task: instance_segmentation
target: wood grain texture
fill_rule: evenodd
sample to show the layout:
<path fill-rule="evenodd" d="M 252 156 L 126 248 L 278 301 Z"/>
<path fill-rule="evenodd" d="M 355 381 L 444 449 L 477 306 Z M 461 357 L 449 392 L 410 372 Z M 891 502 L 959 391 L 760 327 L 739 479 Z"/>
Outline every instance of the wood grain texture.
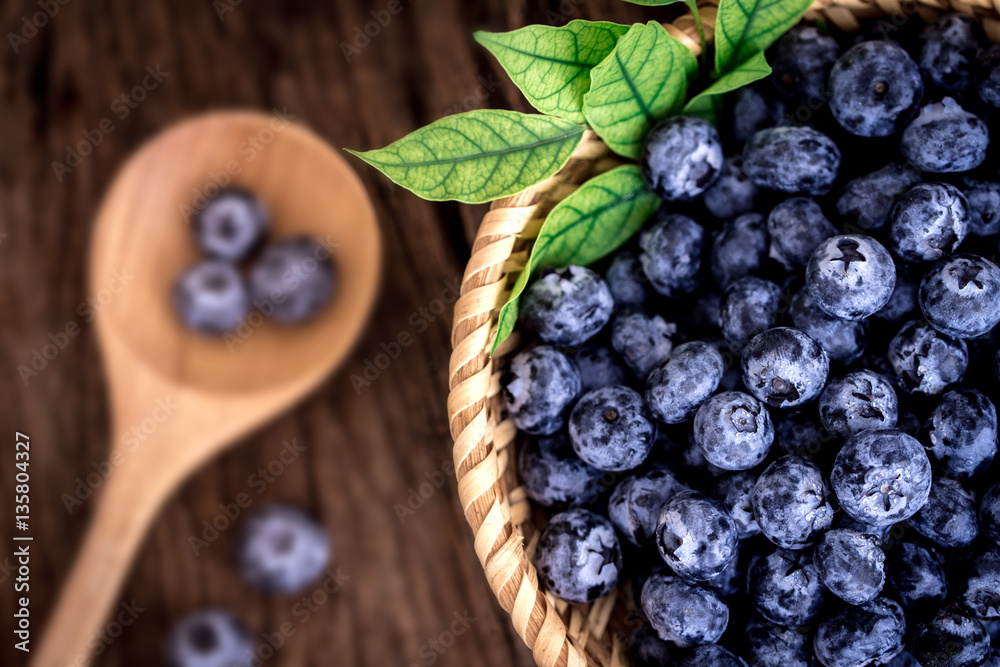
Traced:
<path fill-rule="evenodd" d="M 481 107 L 528 109 L 495 62 L 470 39 L 473 29 L 508 30 L 531 22 L 561 24 L 575 18 L 632 21 L 665 16 L 612 0 L 511 1 L 408 0 L 348 63 L 342 51 L 389 4 L 388 0 L 149 2 L 67 0 L 34 34 L 24 26 L 40 9 L 36 0 L 0 3 L 1 34 L 28 35 L 15 51 L 7 37 L 0 46 L 0 234 L 0 392 L 0 516 L 0 664 L 26 664 L 7 633 L 15 602 L 10 559 L 14 430 L 32 436 L 32 625 L 36 641 L 93 513 L 92 497 L 67 512 L 63 498 L 108 461 L 109 418 L 105 384 L 88 308 L 100 305 L 86 287 L 86 249 L 98 203 L 116 170 L 145 139 L 192 114 L 220 108 L 286 109 L 336 147 L 379 147 L 446 113 Z M 168 501 L 143 544 L 120 600 L 143 609 L 119 635 L 101 643 L 96 665 L 155 664 L 165 630 L 185 613 L 211 605 L 234 611 L 261 643 L 288 622 L 295 632 L 263 663 L 277 665 L 531 665 L 532 661 L 485 583 L 450 475 L 436 488 L 451 456 L 445 405 L 452 301 L 484 208 L 422 202 L 354 161 L 375 205 L 383 233 L 385 270 L 380 304 L 349 363 L 306 400 L 203 468 Z M 298 598 L 263 597 L 244 586 L 231 565 L 236 528 L 228 527 L 196 556 L 188 543 L 244 493 L 251 508 L 272 501 L 288 501 L 311 509 L 333 533 L 336 566 L 348 577 L 341 590 L 310 610 Z M 350 381 L 405 332 L 412 340 L 370 385 L 356 389 Z M 67 330 L 79 329 L 26 385 L 17 370 Z M 67 163 L 67 147 L 91 140 L 97 145 L 69 171 L 57 174 L 52 162 Z M 426 482 L 424 505 L 401 521 L 395 507 Z M 465 610 L 476 619 L 453 643 L 441 636 Z M 157 65 L 166 76 L 149 90 L 136 89 Z M 294 442 L 306 450 L 282 464 L 283 442 Z"/>

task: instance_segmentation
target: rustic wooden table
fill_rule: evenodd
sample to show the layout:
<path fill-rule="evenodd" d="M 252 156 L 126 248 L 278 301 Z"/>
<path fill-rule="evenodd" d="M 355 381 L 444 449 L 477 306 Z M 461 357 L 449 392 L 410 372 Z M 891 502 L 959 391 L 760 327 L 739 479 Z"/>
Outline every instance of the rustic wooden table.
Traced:
<path fill-rule="evenodd" d="M 222 0 L 212 2 L 25 0 L 0 2 L 0 158 L 0 435 L 0 638 L 0 664 L 26 664 L 11 636 L 17 573 L 12 558 L 15 431 L 32 436 L 32 496 L 31 621 L 36 642 L 88 522 L 92 504 L 65 501 L 88 492 L 86 478 L 106 464 L 108 427 L 105 385 L 89 315 L 103 296 L 85 293 L 85 257 L 91 222 L 103 191 L 126 156 L 148 137 L 191 114 L 221 108 L 279 109 L 314 129 L 336 147 L 377 148 L 444 114 L 482 107 L 528 109 L 495 62 L 471 40 L 473 29 L 505 30 L 531 23 L 563 24 L 574 18 L 632 21 L 663 16 L 613 0 L 491 0 L 335 0 L 331 2 Z M 266 665 L 529 665 L 534 663 L 486 585 L 453 486 L 445 408 L 452 304 L 483 207 L 424 203 L 355 161 L 377 209 L 384 237 L 386 269 L 380 303 L 351 360 L 312 396 L 200 471 L 168 502 L 147 538 L 120 599 L 136 616 L 126 627 L 108 626 L 96 665 L 156 664 L 165 629 L 191 610 L 212 606 L 236 612 L 262 645 L 283 627 L 295 630 L 277 650 L 261 649 Z M 323 603 L 261 596 L 242 584 L 232 565 L 233 528 L 212 532 L 205 523 L 225 525 L 221 510 L 245 492 L 254 506 L 281 500 L 309 508 L 329 527 L 335 543 L 335 567 L 349 579 Z M 396 347 L 400 334 L 409 334 L 410 346 Z M 293 442 L 301 452 L 280 455 Z"/>

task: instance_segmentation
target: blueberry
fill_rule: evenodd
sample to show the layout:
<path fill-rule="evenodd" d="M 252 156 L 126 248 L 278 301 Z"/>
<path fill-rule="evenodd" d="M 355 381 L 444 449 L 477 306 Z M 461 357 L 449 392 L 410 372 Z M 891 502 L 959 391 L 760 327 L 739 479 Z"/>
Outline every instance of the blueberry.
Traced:
<path fill-rule="evenodd" d="M 910 525 L 922 535 L 940 546 L 948 548 L 969 546 L 978 534 L 977 509 L 974 496 L 957 481 L 943 477 L 935 477 L 928 498 L 920 510 L 909 519 Z"/>
<path fill-rule="evenodd" d="M 747 213 L 723 224 L 722 229 L 714 235 L 711 253 L 711 267 L 713 276 L 717 284 L 723 288 L 735 280 L 748 275 L 760 268 L 766 258 L 768 247 L 768 240 L 764 216 L 757 213 Z"/>
<path fill-rule="evenodd" d="M 790 305 L 789 312 L 794 327 L 810 336 L 825 350 L 831 360 L 847 365 L 859 359 L 866 348 L 867 338 L 867 322 L 846 320 L 832 316 L 822 310 L 807 289 L 803 288 L 793 298 Z"/>
<path fill-rule="evenodd" d="M 920 33 L 919 37 L 921 42 L 918 60 L 921 72 L 931 86 L 953 94 L 960 94 L 968 88 L 973 81 L 973 70 L 978 52 L 986 40 L 981 27 L 972 17 L 963 14 L 949 13 L 939 17 L 927 25 Z"/>
<path fill-rule="evenodd" d="M 678 332 L 675 324 L 666 322 L 660 315 L 654 315 L 636 311 L 623 311 L 615 316 L 611 329 L 611 345 L 621 356 L 629 367 L 640 380 L 645 380 L 652 369 L 664 361 L 673 349 L 672 337 Z"/>
<path fill-rule="evenodd" d="M 722 147 L 718 133 L 713 125 L 704 119 L 688 116 L 672 116 L 660 122 L 649 131 L 640 160 L 643 177 L 649 188 L 666 201 L 685 201 L 697 197 L 718 178 L 723 162 Z"/>
<path fill-rule="evenodd" d="M 997 451 L 998 424 L 996 408 L 988 398 L 976 389 L 963 387 L 945 393 L 927 421 L 926 428 L 931 445 L 929 452 L 944 474 L 959 479 L 965 479 L 983 474 L 987 471 Z"/>
<path fill-rule="evenodd" d="M 193 331 L 210 334 L 222 334 L 237 328 L 249 314 L 250 296 L 245 282 L 233 265 L 217 260 L 205 260 L 186 269 L 176 281 L 173 291 L 173 302 L 176 313 L 183 324 Z"/>
<path fill-rule="evenodd" d="M 1000 45 L 993 45 L 981 52 L 977 59 L 975 72 L 979 95 L 983 101 L 995 107 L 1000 107 Z"/>
<path fill-rule="evenodd" d="M 269 223 L 267 210 L 258 199 L 245 190 L 230 187 L 223 189 L 196 214 L 194 221 L 194 229 L 200 249 L 210 257 L 222 260 L 237 262 L 243 260 L 262 242 L 267 230 Z"/>
<path fill-rule="evenodd" d="M 795 329 L 779 327 L 758 334 L 745 347 L 742 358 L 742 368 L 744 384 L 755 397 L 771 406 L 785 408 L 796 407 L 810 402 L 818 396 L 826 381 L 829 368 L 828 356 L 821 346 L 806 334 Z"/>
<path fill-rule="evenodd" d="M 886 598 L 878 598 L 862 606 L 846 606 L 834 615 L 826 618 L 819 623 L 814 640 L 814 651 L 816 656 L 825 667 L 864 667 L 870 663 L 884 664 L 903 650 L 903 639 L 905 631 L 905 615 L 899 604 Z"/>
<path fill-rule="evenodd" d="M 589 465 L 577 457 L 567 436 L 561 433 L 529 440 L 518 452 L 518 474 L 528 496 L 533 500 L 543 506 L 571 507 L 588 505 L 596 501 L 602 490 L 602 480 L 604 472 Z"/>
<path fill-rule="evenodd" d="M 892 294 L 887 304 L 872 316 L 888 322 L 898 322 L 914 311 L 917 306 L 918 290 L 917 284 L 910 280 L 904 275 L 897 273 L 895 286 Z"/>
<path fill-rule="evenodd" d="M 914 438 L 898 430 L 864 430 L 849 439 L 837 455 L 830 477 L 831 484 L 842 509 L 856 520 L 877 527 L 887 526 L 912 517 L 927 501 L 931 488 L 931 473 L 930 462 L 921 444 Z"/>
<path fill-rule="evenodd" d="M 574 449 L 579 457 L 591 465 L 602 470 L 617 472 L 629 470 L 638 466 L 646 459 L 655 441 L 656 426 L 640 395 L 628 387 L 617 385 L 610 385 L 585 393 L 573 408 L 569 418 L 569 435 Z"/>
<path fill-rule="evenodd" d="M 650 625 L 641 625 L 631 636 L 630 645 L 633 667 L 659 667 L 670 663 L 675 650 L 674 645 L 659 638 L 655 630 Z"/>
<path fill-rule="evenodd" d="M 683 296 L 695 290 L 701 282 L 701 256 L 705 242 L 705 233 L 703 227 L 687 216 L 674 214 L 658 216 L 652 226 L 640 235 L 639 244 L 641 249 L 640 262 L 644 273 L 655 290 L 664 296 L 673 297 Z"/>
<path fill-rule="evenodd" d="M 956 187 L 943 183 L 922 183 L 914 186 L 899 198 L 891 213 L 891 243 L 894 251 L 906 262 L 934 261 L 952 253 L 965 237 L 968 231 L 968 204 L 964 195 Z"/>
<path fill-rule="evenodd" d="M 990 637 L 981 623 L 967 612 L 955 606 L 942 609 L 931 621 L 918 624 L 914 630 L 910 644 L 913 656 L 924 667 L 975 667 L 982 664 L 991 652 Z"/>
<path fill-rule="evenodd" d="M 887 356 L 897 376 L 899 386 L 910 393 L 939 394 L 949 385 L 961 380 L 968 367 L 968 350 L 963 340 L 952 338 L 936 331 L 923 320 L 911 320 L 902 326 L 890 343 L 887 352 Z"/>
<path fill-rule="evenodd" d="M 983 497 L 981 502 L 979 515 L 983 533 L 988 538 L 993 541 L 996 545 L 1000 546 L 1000 483 L 997 483 L 986 492 Z"/>
<path fill-rule="evenodd" d="M 747 577 L 747 591 L 754 608 L 770 622 L 787 627 L 803 626 L 811 622 L 822 609 L 824 589 L 810 553 L 806 551 L 795 551 L 778 548 L 755 555 L 749 565 Z"/>
<path fill-rule="evenodd" d="M 676 574 L 689 581 L 700 582 L 712 579 L 719 575 L 735 557 L 738 547 L 737 529 L 734 521 L 720 501 L 697 491 L 680 491 L 672 496 L 662 508 L 656 528 L 655 539 L 660 555 Z"/>
<path fill-rule="evenodd" d="M 994 547 L 978 554 L 967 567 L 967 573 L 962 582 L 959 593 L 959 597 L 962 603 L 980 619 L 1000 619 L 1000 549 Z"/>
<path fill-rule="evenodd" d="M 256 306 L 266 313 L 264 303 L 274 309 L 270 316 L 277 323 L 292 324 L 306 321 L 316 316 L 329 302 L 335 288 L 335 276 L 329 252 L 316 240 L 303 236 L 294 236 L 272 242 L 266 246 L 250 271 L 249 280 L 251 292 Z"/>
<path fill-rule="evenodd" d="M 924 609 L 929 607 L 937 608 L 947 595 L 947 581 L 941 557 L 929 548 L 913 542 L 901 542 L 891 546 L 888 552 L 888 579 L 903 605 L 908 608 Z"/>
<path fill-rule="evenodd" d="M 661 511 L 665 503 L 678 493 L 689 488 L 687 484 L 678 480 L 676 476 L 665 468 L 655 468 L 647 472 L 627 477 L 618 484 L 612 493 L 608 505 L 608 516 L 619 532 L 635 545 L 641 546 L 652 542 Z"/>
<path fill-rule="evenodd" d="M 646 401 L 652 414 L 660 421 L 670 424 L 679 423 L 691 418 L 700 405 L 716 391 L 724 371 L 723 358 L 716 348 L 704 342 L 694 341 L 680 345 L 673 350 L 664 362 L 650 373 L 646 383 Z"/>
<path fill-rule="evenodd" d="M 770 240 L 770 256 L 778 260 L 790 271 L 800 271 L 805 268 L 813 251 L 820 242 L 836 234 L 836 230 L 832 223 L 827 219 L 818 203 L 813 199 L 802 197 L 792 197 L 781 202 L 772 209 L 767 218 L 767 229 Z"/>
<path fill-rule="evenodd" d="M 1000 322 L 1000 267 L 982 257 L 969 254 L 960 254 L 946 259 L 934 265 L 925 275 L 920 285 L 919 298 L 921 309 L 928 322 L 936 329 L 947 335 L 958 338 L 969 338 L 987 333 Z"/>
<path fill-rule="evenodd" d="M 225 611 L 210 609 L 190 614 L 177 623 L 170 632 L 165 644 L 164 662 L 171 667 L 249 667 L 254 658 L 253 643 L 243 625 L 235 618 Z"/>
<path fill-rule="evenodd" d="M 850 181 L 844 188 L 837 202 L 837 210 L 845 224 L 862 232 L 874 232 L 882 230 L 889 221 L 891 211 L 898 198 L 905 192 L 920 181 L 919 173 L 912 169 L 895 163 L 891 164 Z"/>
<path fill-rule="evenodd" d="M 844 319 L 855 320 L 866 318 L 881 309 L 889 300 L 894 289 L 896 273 L 894 263 L 888 251 L 873 238 L 862 235 L 842 235 L 828 238 L 819 244 L 812 253 L 805 274 L 805 286 L 820 307 L 830 315 Z"/>
<path fill-rule="evenodd" d="M 749 643 L 749 651 L 750 663 L 757 667 L 812 667 L 814 661 L 807 631 L 802 628 L 788 628 L 770 622 L 754 615 L 747 623 L 746 632 Z"/>
<path fill-rule="evenodd" d="M 723 596 L 715 590 L 702 585 L 689 583 L 677 577 L 665 574 L 653 574 L 643 585 L 640 598 L 642 610 L 661 639 L 674 642 L 681 646 L 690 646 L 717 642 L 728 626 L 729 611 Z"/>
<path fill-rule="evenodd" d="M 725 470 L 747 470 L 759 464 L 766 458 L 774 439 L 774 428 L 767 410 L 764 405 L 752 396 L 739 391 L 728 391 L 713 396 L 700 406 L 694 418 L 692 437 L 696 444 L 710 463 Z"/>
<path fill-rule="evenodd" d="M 619 357 L 609 348 L 598 345 L 589 344 L 578 348 L 574 353 L 573 360 L 576 365 L 581 381 L 581 391 L 585 392 L 611 384 L 625 384 L 627 377 L 627 372 Z"/>
<path fill-rule="evenodd" d="M 758 191 L 758 187 L 744 175 L 741 155 L 725 157 L 719 177 L 715 184 L 706 190 L 703 195 L 703 202 L 707 210 L 718 219 L 727 220 L 752 211 Z"/>
<path fill-rule="evenodd" d="M 529 286 L 520 299 L 519 316 L 526 330 L 536 332 L 543 341 L 551 344 L 572 346 L 584 343 L 595 335 L 610 321 L 614 306 L 614 301 L 607 285 L 599 275 L 584 267 L 570 266 L 544 275 Z"/>
<path fill-rule="evenodd" d="M 826 100 L 826 88 L 827 78 L 831 68 L 840 55 L 840 48 L 835 39 L 828 35 L 824 35 L 816 27 L 801 25 L 792 28 L 780 38 L 774 46 L 769 61 L 772 69 L 771 80 L 780 95 L 790 101 L 800 103 L 818 102 Z"/>
<path fill-rule="evenodd" d="M 967 200 L 968 234 L 984 237 L 1000 235 L 1000 181 L 992 180 L 980 180 L 967 177 L 963 181 L 963 193 Z"/>
<path fill-rule="evenodd" d="M 731 282 L 724 292 L 720 305 L 719 323 L 726 342 L 730 349 L 739 354 L 752 337 L 776 325 L 781 304 L 782 291 L 779 286 L 769 281 L 754 277 L 744 277 Z"/>
<path fill-rule="evenodd" d="M 641 307 L 648 299 L 647 280 L 642 270 L 637 256 L 631 251 L 625 250 L 615 256 L 605 273 L 604 278 L 617 308 L 634 307 Z"/>
<path fill-rule="evenodd" d="M 714 644 L 708 644 L 695 647 L 685 654 L 683 658 L 675 663 L 679 667 L 747 667 L 746 662 L 724 647 Z"/>
<path fill-rule="evenodd" d="M 733 138 L 740 143 L 746 142 L 759 130 L 783 124 L 786 113 L 786 106 L 782 101 L 766 96 L 754 87 L 748 86 L 743 86 L 734 93 L 734 100 L 732 109 L 733 123 Z"/>
<path fill-rule="evenodd" d="M 801 457 L 792 455 L 779 458 L 768 466 L 757 480 L 752 497 L 754 515 L 762 532 L 770 541 L 786 549 L 802 549 L 810 545 L 820 533 L 831 526 L 834 511 L 828 501 L 829 491 L 819 467 L 814 463 Z"/>
<path fill-rule="evenodd" d="M 846 439 L 865 429 L 894 428 L 898 417 L 898 403 L 896 395 L 889 383 L 880 375 L 867 369 L 862 369 L 831 380 L 823 391 L 819 400 L 819 414 L 826 429 L 833 434 Z"/>
<path fill-rule="evenodd" d="M 746 144 L 743 155 L 745 174 L 760 187 L 791 193 L 818 195 L 826 193 L 832 186 L 839 171 L 841 155 L 837 146 L 829 137 L 813 129 L 805 127 L 778 127 L 758 131 Z"/>
<path fill-rule="evenodd" d="M 968 171 L 978 166 L 985 160 L 989 141 L 989 132 L 984 122 L 973 114 L 966 111 L 950 97 L 946 97 L 940 102 L 926 105 L 903 132 L 900 144 L 900 150 L 913 166 L 923 172 L 939 173 Z"/>
<path fill-rule="evenodd" d="M 555 347 L 540 345 L 520 352 L 512 359 L 509 370 L 501 377 L 507 409 L 519 429 L 533 435 L 553 435 L 565 425 L 567 415 L 581 388 L 580 376 L 574 364 Z"/>
<path fill-rule="evenodd" d="M 330 539 L 323 527 L 301 511 L 290 506 L 276 504 L 265 507 L 248 517 L 240 538 L 237 558 L 241 574 L 248 583 L 262 591 L 283 594 L 294 593 L 316 580 L 326 567 L 330 557 Z"/>
<path fill-rule="evenodd" d="M 831 111 L 840 125 L 853 134 L 865 137 L 884 137 L 897 133 L 916 109 L 923 95 L 923 85 L 918 66 L 901 47 L 891 41 L 867 41 L 854 46 L 844 53 L 832 67 L 829 77 Z"/>
<path fill-rule="evenodd" d="M 578 508 L 556 514 L 543 531 L 538 541 L 535 562 L 540 580 L 547 590 L 557 597 L 568 602 L 580 604 L 591 602 L 609 593 L 616 587 L 622 568 L 622 557 L 619 543 L 613 527 L 607 519 L 588 510 Z"/>
<path fill-rule="evenodd" d="M 835 529 L 825 532 L 817 543 L 814 552 L 814 561 L 822 583 L 835 595 L 851 605 L 862 605 L 874 600 L 882 590 L 885 583 L 885 556 L 876 537 L 849 529 Z"/>

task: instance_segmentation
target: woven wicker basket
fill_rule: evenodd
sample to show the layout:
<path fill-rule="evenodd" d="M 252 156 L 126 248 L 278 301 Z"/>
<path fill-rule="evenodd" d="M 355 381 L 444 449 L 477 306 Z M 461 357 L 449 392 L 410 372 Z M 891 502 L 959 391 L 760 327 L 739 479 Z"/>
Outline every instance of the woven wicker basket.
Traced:
<path fill-rule="evenodd" d="M 494 201 L 479 227 L 454 313 L 448 410 L 459 493 L 465 515 L 475 534 L 474 546 L 492 590 L 540 667 L 627 667 L 630 663 L 626 646 L 632 630 L 640 624 L 630 586 L 626 586 L 588 605 L 570 605 L 540 590 L 532 556 L 539 536 L 529 501 L 512 465 L 517 430 L 512 421 L 503 417 L 499 378 L 505 357 L 518 349 L 520 338 L 516 330 L 491 359 L 489 352 L 496 329 L 497 315 L 524 264 L 541 225 L 551 208 L 586 180 L 620 163 L 595 134 L 589 131 L 565 167 L 553 177 L 517 195 Z M 816 0 L 806 18 L 825 20 L 848 32 L 860 28 L 859 19 L 885 16 L 888 20 L 917 14 L 926 21 L 945 11 L 963 12 L 977 18 L 992 42 L 1000 42 L 1000 0 L 922 0 L 906 3 L 895 0 Z M 689 13 L 664 26 L 696 54 L 701 50 L 694 18 Z M 712 39 L 718 0 L 701 1 L 698 6 L 708 41 Z"/>

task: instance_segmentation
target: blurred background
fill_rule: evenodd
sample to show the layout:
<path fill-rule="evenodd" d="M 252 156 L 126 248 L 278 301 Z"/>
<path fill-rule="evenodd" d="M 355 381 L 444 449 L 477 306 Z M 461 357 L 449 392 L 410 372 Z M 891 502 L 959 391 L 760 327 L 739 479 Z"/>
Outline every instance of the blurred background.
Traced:
<path fill-rule="evenodd" d="M 108 458 L 109 423 L 106 387 L 89 310 L 96 305 L 86 287 L 86 251 L 95 213 L 106 187 L 127 156 L 147 139 L 178 121 L 207 110 L 245 108 L 285 114 L 312 129 L 336 148 L 378 148 L 443 115 L 484 107 L 530 110 L 498 66 L 472 39 L 474 29 L 507 30 L 531 23 L 562 25 L 573 19 L 667 20 L 671 10 L 648 11 L 616 0 L 331 0 L 325 1 L 9 0 L 0 3 L 0 316 L 0 453 L 0 665 L 26 665 L 28 657 L 12 647 L 16 568 L 12 553 L 15 431 L 31 436 L 32 561 L 31 592 L 32 644 L 36 643 L 89 522 L 94 499 L 66 502 Z M 307 399 L 201 469 L 170 499 L 150 530 L 119 598 L 135 612 L 131 624 L 96 640 L 98 665 L 158 664 L 163 639 L 173 624 L 192 611 L 212 606 L 230 611 L 246 626 L 256 646 L 289 622 L 296 632 L 261 660 L 272 665 L 532 665 L 532 661 L 486 584 L 454 488 L 446 407 L 451 313 L 483 207 L 423 202 L 350 157 L 373 200 L 383 235 L 385 268 L 380 299 L 363 337 L 346 363 Z M 291 503 L 312 513 L 333 536 L 332 570 L 341 574 L 339 590 L 302 614 L 302 595 L 267 596 L 245 585 L 232 562 L 239 518 L 214 533 L 207 528 L 242 493 L 252 500 L 244 513 L 271 502 Z M 65 343 L 52 358 L 34 359 L 40 349 L 61 339 Z M 388 365 L 375 359 L 388 349 L 398 349 Z M 401 334 L 410 334 L 412 345 L 393 348 Z M 73 324 L 79 334 L 60 337 Z"/>

